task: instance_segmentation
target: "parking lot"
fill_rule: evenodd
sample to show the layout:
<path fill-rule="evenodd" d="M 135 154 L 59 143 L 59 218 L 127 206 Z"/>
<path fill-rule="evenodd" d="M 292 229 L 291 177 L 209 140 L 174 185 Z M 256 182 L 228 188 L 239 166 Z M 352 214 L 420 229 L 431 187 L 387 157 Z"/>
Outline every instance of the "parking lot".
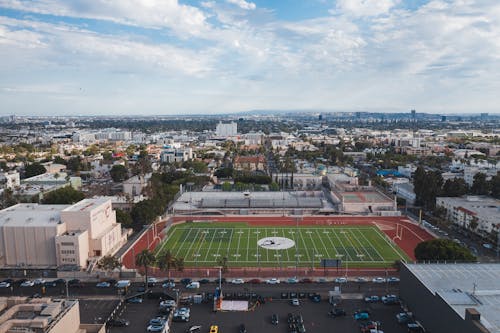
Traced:
<path fill-rule="evenodd" d="M 365 309 L 369 311 L 370 319 L 382 322 L 381 329 L 386 333 L 401 333 L 406 332 L 405 327 L 397 324 L 395 316 L 400 310 L 399 305 L 385 305 L 381 303 L 366 303 L 361 299 L 359 294 L 348 294 L 339 306 L 347 312 L 347 316 L 334 318 L 328 315 L 332 307 L 325 298 L 317 304 L 307 299 L 300 300 L 300 306 L 292 306 L 289 300 L 275 299 L 269 299 L 263 304 L 256 307 L 253 311 L 239 312 L 213 312 L 213 303 L 191 304 L 191 317 L 188 323 L 175 322 L 171 324 L 171 332 L 185 332 L 191 325 L 202 325 L 201 332 L 208 332 L 211 325 L 219 325 L 219 332 L 239 332 L 239 324 L 244 324 L 248 332 L 288 332 L 287 313 L 301 314 L 304 320 L 304 325 L 307 332 L 339 332 L 348 333 L 360 332 L 360 325 L 353 318 L 354 310 Z M 130 321 L 130 327 L 111 328 L 109 332 L 145 332 L 149 320 L 158 314 L 158 300 L 147 299 L 141 304 L 127 304 L 120 317 Z M 272 314 L 277 314 L 279 319 L 278 325 L 272 325 L 271 320 Z"/>

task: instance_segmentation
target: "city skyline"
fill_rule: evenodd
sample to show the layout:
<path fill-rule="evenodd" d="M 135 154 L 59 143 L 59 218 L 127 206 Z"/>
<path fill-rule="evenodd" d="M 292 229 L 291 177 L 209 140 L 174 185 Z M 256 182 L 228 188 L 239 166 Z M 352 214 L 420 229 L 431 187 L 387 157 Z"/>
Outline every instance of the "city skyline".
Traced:
<path fill-rule="evenodd" d="M 80 1 L 44 0 L 35 2 L 0 0 L 0 97 L 2 104 L 0 115 L 134 115 L 234 113 L 255 110 L 289 110 L 406 112 L 413 108 L 426 113 L 498 113 L 500 82 L 496 74 L 500 68 L 500 21 L 500 5 L 494 1 L 347 0 L 329 1 L 254 1 L 236 0 L 214 1 Z"/>

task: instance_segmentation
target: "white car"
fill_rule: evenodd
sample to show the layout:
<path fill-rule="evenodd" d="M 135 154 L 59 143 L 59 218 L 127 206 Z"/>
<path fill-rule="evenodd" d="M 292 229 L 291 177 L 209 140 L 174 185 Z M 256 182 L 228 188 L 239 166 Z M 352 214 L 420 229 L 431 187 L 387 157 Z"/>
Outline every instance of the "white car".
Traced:
<path fill-rule="evenodd" d="M 20 286 L 23 287 L 32 287 L 34 286 L 34 282 L 30 280 L 25 280 L 27 281 L 22 282 Z"/>
<path fill-rule="evenodd" d="M 99 283 L 98 284 L 97 282 L 96 287 L 101 288 L 107 288 L 111 286 L 112 285 L 108 282 L 101 282 Z"/>
<path fill-rule="evenodd" d="M 387 282 L 393 283 L 396 282 L 400 282 L 400 279 L 396 277 L 389 277 L 388 279 L 387 277 Z"/>
<path fill-rule="evenodd" d="M 279 284 L 280 282 L 280 280 L 276 278 L 271 278 L 267 280 L 264 282 L 267 284 Z"/>
<path fill-rule="evenodd" d="M 348 282 L 347 278 L 343 277 L 339 277 L 335 278 L 334 282 L 337 283 L 346 283 Z"/>
<path fill-rule="evenodd" d="M 300 306 L 300 302 L 298 298 L 293 298 L 291 301 L 291 305 L 296 306 Z"/>
<path fill-rule="evenodd" d="M 231 283 L 234 284 L 244 284 L 244 280 L 239 278 L 231 280 Z"/>
<path fill-rule="evenodd" d="M 149 285 L 150 284 L 154 284 L 158 283 L 158 279 L 154 277 L 148 277 L 147 281 Z"/>
<path fill-rule="evenodd" d="M 45 283 L 45 280 L 41 278 L 38 278 L 33 281 L 35 285 L 40 285 Z"/>
<path fill-rule="evenodd" d="M 372 282 L 375 283 L 382 283 L 386 282 L 386 279 L 381 277 L 376 277 L 372 279 Z"/>
<path fill-rule="evenodd" d="M 364 277 L 357 277 L 356 279 L 355 277 L 355 282 L 362 283 L 369 281 Z"/>
<path fill-rule="evenodd" d="M 0 288 L 9 288 L 11 285 L 9 282 L 0 282 Z"/>
<path fill-rule="evenodd" d="M 176 304 L 175 300 L 165 300 L 160 302 L 160 307 L 163 308 L 172 308 L 176 306 Z"/>

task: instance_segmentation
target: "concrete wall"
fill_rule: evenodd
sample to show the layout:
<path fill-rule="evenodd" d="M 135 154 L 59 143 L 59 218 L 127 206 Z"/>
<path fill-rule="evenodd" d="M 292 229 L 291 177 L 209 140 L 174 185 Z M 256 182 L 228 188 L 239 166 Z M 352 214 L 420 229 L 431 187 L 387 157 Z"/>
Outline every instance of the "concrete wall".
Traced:
<path fill-rule="evenodd" d="M 484 333 L 473 321 L 466 321 L 461 317 L 440 297 L 431 292 L 412 274 L 406 266 L 402 266 L 400 273 L 401 282 L 400 283 L 400 296 L 409 309 L 415 316 L 417 320 L 421 322 L 427 331 L 432 332 L 474 333 Z"/>
<path fill-rule="evenodd" d="M 37 266 L 54 266 L 57 264 L 55 247 L 55 237 L 65 231 L 65 224 L 59 224 L 54 226 L 26 226 L 22 227 L 16 226 L 11 227 L 7 226 L 0 228 L 0 247 L 2 244 L 4 260 L 3 265 L 16 265 L 21 264 Z"/>
<path fill-rule="evenodd" d="M 87 260 L 89 256 L 89 249 L 88 232 L 84 231 L 73 234 L 67 234 L 56 237 L 55 241 L 56 243 L 56 249 L 57 265 L 75 265 L 80 266 L 84 269 L 87 265 Z M 72 246 L 68 244 L 73 244 Z"/>

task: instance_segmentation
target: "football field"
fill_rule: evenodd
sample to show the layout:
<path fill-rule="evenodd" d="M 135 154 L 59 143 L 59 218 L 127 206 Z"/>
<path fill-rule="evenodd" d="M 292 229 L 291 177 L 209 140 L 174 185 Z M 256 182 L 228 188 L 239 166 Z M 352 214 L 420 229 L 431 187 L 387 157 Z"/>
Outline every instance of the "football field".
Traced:
<path fill-rule="evenodd" d="M 392 265 L 395 260 L 408 260 L 407 255 L 382 232 L 376 226 L 364 225 L 317 226 L 249 226 L 244 223 L 195 223 L 180 224 L 170 228 L 166 238 L 157 248 L 155 255 L 159 256 L 168 248 L 176 258 L 183 258 L 187 267 L 206 267 L 217 266 L 223 257 L 227 257 L 229 267 L 293 267 L 297 266 L 306 267 L 320 267 L 320 259 L 339 259 L 353 267 L 382 267 Z M 280 243 L 286 244 L 283 249 L 269 248 Z"/>

